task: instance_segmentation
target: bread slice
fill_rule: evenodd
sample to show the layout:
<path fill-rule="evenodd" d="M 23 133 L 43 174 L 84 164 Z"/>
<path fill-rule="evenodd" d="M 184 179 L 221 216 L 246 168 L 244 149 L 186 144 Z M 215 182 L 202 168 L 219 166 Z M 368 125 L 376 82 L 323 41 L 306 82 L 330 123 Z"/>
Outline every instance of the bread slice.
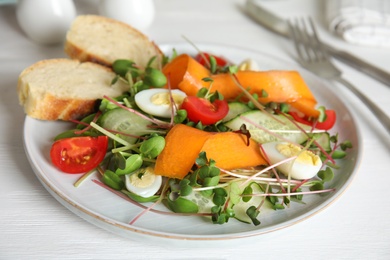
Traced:
<path fill-rule="evenodd" d="M 129 86 L 120 81 L 111 86 L 111 81 L 115 77 L 115 73 L 111 69 L 95 63 L 87 62 L 82 63 L 78 60 L 62 59 L 50 59 L 40 61 L 25 69 L 19 76 L 17 89 L 20 105 L 24 106 L 25 113 L 29 116 L 37 119 L 46 120 L 65 120 L 78 119 L 94 111 L 97 100 L 102 98 L 105 95 L 112 97 L 116 97 L 128 90 Z"/>
<path fill-rule="evenodd" d="M 135 62 L 138 66 L 145 67 L 151 58 L 156 56 L 155 62 L 151 66 L 159 69 L 162 59 L 162 53 L 158 46 L 148 39 L 148 37 L 136 29 L 122 22 L 106 17 L 95 15 L 79 15 L 73 22 L 67 34 L 64 48 L 65 52 L 70 58 L 82 61 L 87 61 L 96 62 L 110 67 L 116 59 L 129 59 Z"/>

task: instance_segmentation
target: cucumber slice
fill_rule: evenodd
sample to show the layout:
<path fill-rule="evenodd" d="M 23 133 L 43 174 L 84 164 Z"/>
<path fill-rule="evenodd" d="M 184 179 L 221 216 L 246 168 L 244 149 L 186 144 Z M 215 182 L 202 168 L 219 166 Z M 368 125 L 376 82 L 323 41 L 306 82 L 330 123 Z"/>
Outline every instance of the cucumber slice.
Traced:
<path fill-rule="evenodd" d="M 250 224 L 252 221 L 246 212 L 249 207 L 253 206 L 258 207 L 261 203 L 262 205 L 260 209 L 260 214 L 259 216 L 265 215 L 271 212 L 274 212 L 272 205 L 265 197 L 257 196 L 253 196 L 249 201 L 245 202 L 244 202 L 242 198 L 233 206 L 234 214 L 235 214 L 234 218 L 242 222 Z M 262 189 L 260 188 L 258 184 L 252 183 L 251 187 L 252 189 L 252 194 L 262 194 L 264 193 Z"/>
<path fill-rule="evenodd" d="M 141 136 L 146 134 L 150 132 L 150 129 L 147 127 L 152 123 L 144 118 L 143 118 L 136 114 L 121 108 L 115 108 L 104 113 L 100 119 L 99 124 L 104 128 L 110 130 L 117 131 L 123 133 L 132 135 L 132 136 L 120 135 L 121 138 L 132 144 L 135 143 L 138 138 L 133 136 Z"/>
<path fill-rule="evenodd" d="M 202 195 L 201 192 L 197 191 L 193 191 L 193 192 L 186 196 L 180 196 L 178 199 L 174 200 L 169 196 L 168 195 L 167 202 L 169 207 L 172 211 L 180 213 L 190 213 L 188 212 L 197 213 L 209 213 L 211 212 L 211 208 L 215 206 L 211 198 L 207 198 Z"/>
<path fill-rule="evenodd" d="M 322 133 L 315 133 L 313 137 L 314 137 L 316 141 L 326 152 L 330 152 L 332 149 L 330 139 L 330 134 L 328 132 L 324 132 Z"/>
<path fill-rule="evenodd" d="M 229 111 L 227 115 L 223 118 L 222 122 L 226 122 L 234 118 L 243 113 L 251 110 L 246 104 L 239 102 L 232 102 L 228 104 L 229 107 Z"/>
<path fill-rule="evenodd" d="M 245 112 L 240 114 L 256 124 L 251 124 L 238 116 L 230 121 L 224 123 L 224 125 L 234 131 L 239 130 L 244 123 L 250 132 L 252 138 L 259 143 L 263 143 L 277 141 L 282 141 L 282 139 L 275 136 L 255 126 L 259 125 L 280 136 L 292 142 L 300 144 L 307 140 L 307 135 L 301 131 L 287 118 L 281 115 L 273 115 L 273 117 L 261 111 L 256 110 Z M 301 128 L 309 132 L 312 127 L 299 123 L 298 124 Z M 273 119 L 276 118 L 277 120 Z"/>

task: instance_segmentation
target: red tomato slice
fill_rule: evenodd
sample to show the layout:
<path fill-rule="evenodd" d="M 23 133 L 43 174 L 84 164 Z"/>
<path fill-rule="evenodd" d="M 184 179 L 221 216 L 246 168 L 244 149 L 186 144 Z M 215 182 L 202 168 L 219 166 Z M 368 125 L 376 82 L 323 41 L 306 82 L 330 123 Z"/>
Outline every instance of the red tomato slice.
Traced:
<path fill-rule="evenodd" d="M 187 111 L 187 115 L 188 119 L 196 123 L 200 122 L 204 125 L 210 125 L 215 123 L 224 118 L 228 114 L 229 109 L 227 101 L 223 100 L 216 100 L 212 103 L 206 99 L 193 96 L 187 96 L 184 100 L 181 106 L 181 109 L 185 109 Z"/>
<path fill-rule="evenodd" d="M 217 56 L 209 54 L 210 53 L 202 52 L 204 53 L 199 53 L 195 56 L 195 60 L 196 60 L 201 64 L 204 66 L 206 66 L 209 62 L 209 57 L 212 56 L 216 59 L 216 61 L 217 65 L 222 67 L 227 65 L 229 63 L 224 58 Z M 205 59 L 206 57 L 206 61 Z"/>
<path fill-rule="evenodd" d="M 331 129 L 334 125 L 336 121 L 336 112 L 333 110 L 328 109 L 330 110 L 325 110 L 325 113 L 327 117 L 325 121 L 323 122 L 318 122 L 315 124 L 315 128 L 322 130 L 327 130 Z M 314 122 L 310 121 L 306 118 L 301 117 L 295 112 L 289 112 L 289 114 L 293 117 L 295 121 L 311 126 L 313 126 Z"/>
<path fill-rule="evenodd" d="M 105 156 L 108 145 L 108 137 L 104 136 L 92 137 L 86 136 L 84 137 L 75 137 L 62 139 L 54 142 L 51 148 L 50 155 L 53 164 L 57 167 L 62 171 L 66 173 L 82 173 L 87 172 L 97 167 L 101 163 Z"/>

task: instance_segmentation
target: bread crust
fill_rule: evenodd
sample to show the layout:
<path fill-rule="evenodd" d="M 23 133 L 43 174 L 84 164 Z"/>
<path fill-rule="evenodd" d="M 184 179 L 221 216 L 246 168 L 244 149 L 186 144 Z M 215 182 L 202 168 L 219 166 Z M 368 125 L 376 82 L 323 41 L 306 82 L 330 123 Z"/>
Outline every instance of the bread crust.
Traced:
<path fill-rule="evenodd" d="M 17 89 L 20 105 L 22 105 L 26 114 L 31 117 L 42 120 L 62 120 L 67 121 L 81 118 L 95 111 L 99 99 L 105 95 L 112 96 L 118 96 L 127 90 L 128 86 L 123 83 L 118 81 L 115 86 L 110 86 L 109 82 L 115 75 L 112 70 L 104 66 L 90 62 L 82 63 L 76 60 L 64 59 L 51 59 L 49 60 L 43 60 L 36 63 L 27 68 L 19 75 Z M 96 75 L 95 79 L 96 91 L 89 96 L 79 97 L 73 94 L 77 88 L 84 88 L 86 84 L 90 84 L 91 78 Z M 59 69 L 59 73 L 54 75 L 50 75 L 58 85 L 58 87 L 46 86 L 47 82 L 42 82 L 42 80 L 52 67 Z M 74 72 L 74 77 L 83 76 L 86 69 L 91 74 L 81 78 L 75 83 L 71 81 L 67 82 L 63 77 L 72 77 Z M 69 72 L 61 74 L 61 68 Z"/>
<path fill-rule="evenodd" d="M 95 111 L 99 99 L 106 95 L 113 97 L 118 96 L 128 90 L 128 86 L 119 80 L 113 87 L 109 85 L 115 75 L 110 67 L 116 59 L 132 59 L 139 67 L 145 67 L 151 58 L 157 56 L 151 67 L 161 68 L 163 54 L 161 50 L 141 32 L 125 23 L 101 16 L 95 15 L 81 15 L 76 18 L 68 31 L 64 47 L 65 52 L 72 59 L 53 59 L 40 61 L 25 69 L 19 76 L 17 88 L 19 102 L 24 108 L 26 114 L 34 118 L 44 120 L 67 120 L 79 119 Z M 90 87 L 96 83 L 97 89 Z M 65 72 L 60 72 L 63 67 Z"/>
<path fill-rule="evenodd" d="M 89 114 L 93 113 L 99 100 L 66 99 L 61 98 L 51 95 L 50 93 L 46 93 L 45 97 L 34 104 L 30 104 L 25 106 L 25 112 L 27 115 L 36 119 L 45 120 L 61 120 L 65 121 L 76 120 L 80 119 Z"/>

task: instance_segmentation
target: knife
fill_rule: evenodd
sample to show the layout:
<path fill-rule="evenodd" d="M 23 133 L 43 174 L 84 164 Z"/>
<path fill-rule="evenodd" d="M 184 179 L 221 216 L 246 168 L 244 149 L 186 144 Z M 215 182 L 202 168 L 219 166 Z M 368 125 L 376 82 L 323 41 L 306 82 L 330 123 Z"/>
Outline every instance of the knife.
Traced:
<path fill-rule="evenodd" d="M 357 57 L 347 52 L 339 50 L 325 43 L 324 42 L 324 46 L 330 55 L 358 70 L 390 87 L 390 74 L 387 72 Z M 247 0 L 246 3 L 245 9 L 248 15 L 253 19 L 268 29 L 280 35 L 285 37 L 290 38 L 288 24 L 288 22 L 272 13 L 258 4 L 257 4 L 255 0 Z"/>

